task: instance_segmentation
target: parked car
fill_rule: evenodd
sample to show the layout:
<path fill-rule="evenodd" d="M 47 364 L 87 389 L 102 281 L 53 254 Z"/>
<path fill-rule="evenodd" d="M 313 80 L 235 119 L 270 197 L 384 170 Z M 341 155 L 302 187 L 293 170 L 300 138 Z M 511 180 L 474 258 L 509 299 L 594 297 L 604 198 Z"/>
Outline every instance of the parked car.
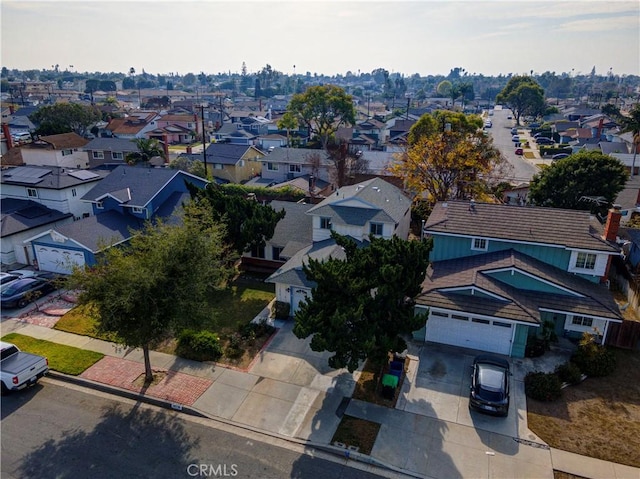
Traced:
<path fill-rule="evenodd" d="M 510 391 L 509 384 L 511 375 L 509 362 L 502 358 L 490 355 L 479 355 L 474 359 L 473 364 L 472 382 L 470 392 L 469 407 L 484 413 L 505 416 L 508 414 L 509 407 Z"/>
<path fill-rule="evenodd" d="M 490 128 L 492 127 L 492 123 L 489 119 L 488 121 L 485 121 L 484 126 L 486 128 Z"/>
<path fill-rule="evenodd" d="M 523 148 L 516 148 L 515 150 L 515 154 L 518 155 L 523 155 Z"/>
<path fill-rule="evenodd" d="M 20 276 L 15 274 L 3 272 L 1 272 L 0 275 L 0 285 L 4 285 L 10 282 L 20 278 Z"/>
<path fill-rule="evenodd" d="M 0 369 L 1 391 L 3 396 L 10 391 L 19 390 L 34 384 L 49 371 L 48 363 L 48 359 L 42 356 L 20 351 L 18 347 L 13 344 L 4 342 L 0 342 Z"/>
<path fill-rule="evenodd" d="M 541 145 L 553 145 L 555 144 L 554 140 L 551 139 L 546 137 L 538 137 L 537 139 L 536 137 L 536 142 Z"/>
<path fill-rule="evenodd" d="M 528 124 L 528 127 L 533 128 L 539 128 L 540 126 L 540 124 L 535 122 L 533 123 Z"/>
<path fill-rule="evenodd" d="M 513 135 L 517 135 L 518 133 L 518 129 L 514 127 L 514 128 L 511 129 L 511 134 Z"/>
<path fill-rule="evenodd" d="M 22 308 L 31 302 L 58 289 L 58 284 L 54 277 L 37 276 L 18 279 L 10 283 L 0 294 L 0 304 L 2 308 Z"/>
<path fill-rule="evenodd" d="M 519 143 L 520 142 L 520 138 L 519 135 L 513 135 L 512 137 L 512 141 L 515 142 Z"/>
<path fill-rule="evenodd" d="M 507 118 L 508 119 L 512 119 L 513 118 L 512 115 L 508 115 Z"/>
<path fill-rule="evenodd" d="M 571 155 L 568 153 L 559 153 L 552 156 L 552 160 L 558 160 L 566 158 Z"/>

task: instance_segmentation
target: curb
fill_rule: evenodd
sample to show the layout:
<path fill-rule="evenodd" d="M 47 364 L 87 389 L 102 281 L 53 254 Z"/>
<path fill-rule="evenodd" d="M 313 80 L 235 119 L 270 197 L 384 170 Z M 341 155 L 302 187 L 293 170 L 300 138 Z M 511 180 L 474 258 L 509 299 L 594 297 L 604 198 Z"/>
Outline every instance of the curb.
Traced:
<path fill-rule="evenodd" d="M 292 443 L 316 449 L 345 459 L 388 470 L 408 477 L 421 478 L 425 476 L 415 472 L 405 470 L 384 462 L 362 453 L 352 451 L 328 444 L 317 443 L 310 441 L 281 435 L 218 417 L 209 415 L 195 408 L 140 394 L 114 386 L 50 370 L 45 377 L 55 379 L 72 384 L 123 397 L 131 400 L 143 402 L 154 406 L 179 412 L 192 416 L 211 420 Z"/>

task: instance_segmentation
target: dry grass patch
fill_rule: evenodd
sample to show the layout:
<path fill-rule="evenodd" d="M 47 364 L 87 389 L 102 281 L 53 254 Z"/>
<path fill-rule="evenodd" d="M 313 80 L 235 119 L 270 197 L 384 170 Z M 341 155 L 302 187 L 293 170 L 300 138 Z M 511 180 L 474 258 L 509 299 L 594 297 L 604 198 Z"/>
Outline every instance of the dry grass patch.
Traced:
<path fill-rule="evenodd" d="M 388 407 L 394 408 L 398 399 L 404 376 L 401 378 L 395 391 L 395 396 L 391 399 L 386 399 L 382 394 L 382 387 L 381 380 L 383 372 L 383 368 L 369 359 L 367 359 L 354 389 L 353 398 Z"/>
<path fill-rule="evenodd" d="M 618 366 L 611 376 L 600 378 L 589 378 L 578 385 L 564 389 L 562 397 L 556 401 L 548 403 L 528 399 L 528 427 L 551 446 L 566 451 L 635 467 L 640 467 L 640 384 L 640 352 L 614 349 Z"/>
<path fill-rule="evenodd" d="M 373 447 L 380 428 L 380 424 L 373 422 L 345 415 L 344 415 L 332 439 L 331 443 L 338 442 L 351 446 L 359 448 L 358 452 L 369 455 Z"/>

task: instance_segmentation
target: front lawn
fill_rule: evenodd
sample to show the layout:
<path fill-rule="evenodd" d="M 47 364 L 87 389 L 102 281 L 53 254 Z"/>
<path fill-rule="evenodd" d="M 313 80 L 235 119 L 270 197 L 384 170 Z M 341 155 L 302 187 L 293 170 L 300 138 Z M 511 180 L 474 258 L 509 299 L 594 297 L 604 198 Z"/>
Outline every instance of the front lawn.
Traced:
<path fill-rule="evenodd" d="M 374 445 L 381 425 L 377 423 L 345 415 L 344 415 L 332 439 L 331 444 L 338 442 L 350 446 L 358 448 L 358 452 L 369 455 Z"/>
<path fill-rule="evenodd" d="M 71 375 L 79 375 L 105 356 L 100 353 L 81 349 L 44 340 L 37 339 L 16 333 L 11 333 L 2 337 L 3 340 L 14 344 L 23 351 L 43 356 L 48 358 L 50 369 L 63 373 Z"/>
<path fill-rule="evenodd" d="M 264 283 L 261 278 L 254 278 L 244 275 L 237 278 L 226 290 L 213 293 L 209 299 L 209 303 L 211 310 L 211 319 L 203 328 L 219 333 L 224 351 L 230 352 L 221 358 L 220 362 L 243 368 L 247 366 L 269 338 L 270 334 L 237 338 L 244 327 L 264 309 L 275 296 L 275 288 L 273 284 Z M 115 342 L 114 337 L 98 335 L 95 330 L 95 320 L 89 307 L 78 306 L 67 313 L 55 324 L 55 329 Z M 172 339 L 165 342 L 159 346 L 156 350 L 169 354 L 175 354 L 176 341 Z M 236 347 L 227 348 L 233 340 Z"/>
<path fill-rule="evenodd" d="M 562 450 L 640 468 L 640 386 L 640 352 L 612 348 L 617 357 L 617 367 L 612 375 L 600 378 L 589 378 L 577 385 L 565 388 L 560 399 L 553 402 L 541 402 L 528 398 L 528 427 L 551 446 Z"/>

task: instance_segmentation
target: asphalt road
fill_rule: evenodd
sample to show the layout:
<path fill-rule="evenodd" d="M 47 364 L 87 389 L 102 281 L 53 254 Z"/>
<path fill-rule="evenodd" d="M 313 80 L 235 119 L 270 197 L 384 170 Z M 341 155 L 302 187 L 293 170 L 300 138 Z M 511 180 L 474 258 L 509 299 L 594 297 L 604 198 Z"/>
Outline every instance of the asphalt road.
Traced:
<path fill-rule="evenodd" d="M 168 478 L 212 477 L 263 478 L 375 478 L 380 476 L 343 465 L 341 460 L 321 452 L 304 450 L 303 446 L 289 443 L 204 419 L 195 418 L 67 385 L 46 378 L 33 388 L 2 398 L 1 425 L 2 440 L 1 471 L 2 478 Z"/>
<path fill-rule="evenodd" d="M 510 131 L 515 125 L 515 120 L 506 118 L 512 113 L 507 109 L 494 109 L 494 113 L 491 117 L 493 126 L 488 130 L 493 139 L 494 145 L 501 151 L 503 155 L 512 166 L 511 172 L 507 172 L 505 179 L 514 183 L 525 182 L 529 182 L 534 174 L 538 173 L 539 169 L 528 161 L 515 154 L 515 148 Z"/>

